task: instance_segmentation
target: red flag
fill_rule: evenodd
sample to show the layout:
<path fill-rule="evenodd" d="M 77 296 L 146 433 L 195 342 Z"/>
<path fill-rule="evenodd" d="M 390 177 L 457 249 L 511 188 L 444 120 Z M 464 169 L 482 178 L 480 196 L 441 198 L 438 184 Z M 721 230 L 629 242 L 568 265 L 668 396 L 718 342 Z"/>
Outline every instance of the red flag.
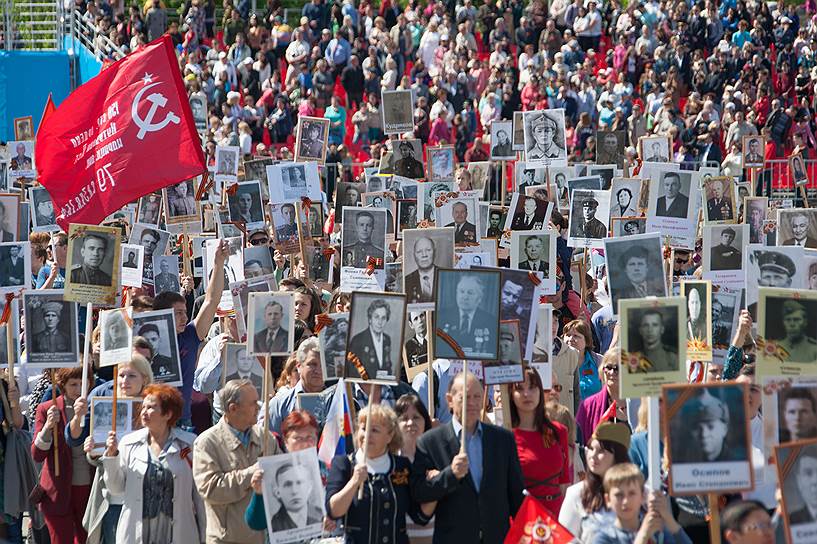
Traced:
<path fill-rule="evenodd" d="M 573 540 L 573 536 L 568 530 L 561 526 L 543 505 L 528 494 L 524 500 L 505 539 L 503 544 L 568 544 Z"/>
<path fill-rule="evenodd" d="M 205 169 L 205 160 L 170 37 L 166 35 L 114 63 L 90 81 L 73 92 L 39 127 L 35 149 L 39 181 L 48 190 L 57 211 L 57 222 L 67 232 L 69 223 L 98 224 L 111 213 L 146 194 L 201 174 Z"/>
<path fill-rule="evenodd" d="M 42 126 L 45 121 L 50 115 L 56 111 L 56 107 L 53 101 L 52 94 L 53 93 L 49 93 L 38 127 L 42 127 Z"/>

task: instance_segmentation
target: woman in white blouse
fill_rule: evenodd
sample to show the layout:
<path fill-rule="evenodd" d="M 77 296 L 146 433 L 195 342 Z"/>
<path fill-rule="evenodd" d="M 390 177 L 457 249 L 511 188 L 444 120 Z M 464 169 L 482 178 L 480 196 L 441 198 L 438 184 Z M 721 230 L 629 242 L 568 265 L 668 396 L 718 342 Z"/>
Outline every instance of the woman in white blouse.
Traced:
<path fill-rule="evenodd" d="M 125 494 L 125 499 L 117 530 L 117 544 L 199 544 L 205 540 L 205 516 L 203 503 L 194 484 L 192 472 L 192 446 L 195 435 L 173 427 L 181 414 L 183 403 L 182 396 L 176 388 L 162 384 L 154 384 L 145 388 L 141 414 L 143 428 L 127 435 L 118 444 L 114 432 L 110 433 L 106 444 L 107 448 L 102 460 L 105 471 L 104 482 L 112 494 Z"/>

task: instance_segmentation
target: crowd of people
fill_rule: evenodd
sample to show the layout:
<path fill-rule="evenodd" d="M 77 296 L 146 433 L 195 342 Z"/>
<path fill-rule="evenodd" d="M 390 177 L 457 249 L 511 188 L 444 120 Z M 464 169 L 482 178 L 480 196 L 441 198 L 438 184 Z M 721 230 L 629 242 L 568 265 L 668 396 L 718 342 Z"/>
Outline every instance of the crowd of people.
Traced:
<path fill-rule="evenodd" d="M 285 254 L 272 223 L 245 233 L 245 248 L 269 247 L 277 289 L 293 293 L 295 341 L 289 356 L 271 358 L 269 398 L 250 375 L 222 376 L 225 345 L 241 340 L 237 314 L 217 312 L 230 245 L 220 241 L 211 264 L 211 281 L 185 274 L 167 290 L 126 288 L 125 306 L 133 313 L 173 309 L 183 385 L 157 383 L 157 346 L 146 327 L 135 331 L 131 359 L 113 369 L 98 365 L 102 331 L 97 313 L 79 316 L 92 329 L 89 360 L 77 367 L 43 371 L 26 368 L 28 346 L 22 345 L 17 375 L 2 379 L 2 464 L 15 468 L 0 472 L 6 509 L 0 527 L 0 542 L 23 544 L 25 532 L 35 543 L 259 543 L 271 533 L 321 522 L 323 542 L 502 543 L 525 497 L 532 497 L 580 543 L 709 543 L 712 518 L 718 516 L 723 540 L 732 544 L 783 542 L 788 529 L 780 500 L 783 487 L 756 478 L 754 490 L 722 495 L 719 512 L 703 497 L 670 495 L 668 460 L 651 467 L 648 458 L 647 400 L 621 396 L 622 337 L 609 289 L 610 266 L 577 266 L 568 239 L 580 219 L 582 232 L 612 229 L 607 218 L 593 219 L 600 202 L 585 200 L 578 218 L 559 206 L 563 186 L 556 180 L 553 212 L 527 228 L 556 233 L 555 291 L 538 302 L 551 308 L 552 343 L 538 356 L 553 366 L 549 377 L 525 363 L 521 379 L 501 392 L 442 357 L 412 378 L 404 368 L 394 384 L 346 383 L 353 438 L 329 464 L 321 462 L 322 509 L 287 494 L 297 468 L 275 470 L 273 489 L 281 508 L 270 520 L 261 458 L 319 448 L 339 388 L 321 364 L 329 350 L 317 337 L 329 314 L 349 313 L 352 294 L 340 288 L 342 238 L 333 190 L 341 182 L 369 182 L 367 171 L 414 138 L 427 147 L 452 145 L 458 164 L 453 179 L 457 191 L 473 191 L 468 166 L 511 151 L 508 132 L 493 143 L 491 126 L 520 112 L 561 109 L 564 113 L 564 146 L 570 165 L 599 165 L 598 132 L 625 134 L 616 166 L 628 177 L 655 158 L 639 145 L 644 137 L 667 136 L 669 155 L 658 162 L 680 164 L 679 172 L 710 168 L 767 196 L 782 183 L 771 170 L 745 170 L 744 136 L 762 136 L 761 165 L 797 155 L 810 162 L 816 150 L 817 4 L 808 0 L 802 5 L 726 0 L 722 2 L 506 0 L 476 5 L 471 1 L 309 0 L 294 26 L 278 0 L 251 12 L 249 0 L 225 0 L 220 21 L 214 0 L 185 1 L 173 23 L 162 0 L 122 7 L 99 0 L 76 0 L 74 8 L 124 53 L 134 51 L 166 33 L 172 38 L 189 96 L 204 98 L 207 108 L 202 142 L 209 164 L 215 165 L 217 149 L 237 145 L 243 163 L 263 157 L 292 161 L 300 117 L 328 119 L 321 203 L 329 219 L 315 235 L 335 258 L 327 282 L 314 279 L 301 251 Z M 765 451 L 751 311 L 739 310 L 735 327 L 693 322 L 702 335 L 708 330 L 727 354 L 697 372 L 697 381 L 746 383 L 752 450 Z M 67 233 L 31 232 L 31 290 L 63 289 L 66 285 Z M 496 167 L 481 199 L 492 201 L 490 224 L 461 234 L 455 211 L 456 244 L 504 237 L 498 208 L 520 192 L 512 161 Z M 129 434 L 109 433 L 102 444 L 91 432 L 91 400 L 113 395 L 136 400 Z M 807 395 L 784 402 L 785 436 L 780 443 L 817 438 L 817 398 Z M 382 91 L 411 90 L 414 129 L 404 135 L 384 134 Z M 717 259 L 703 253 L 698 228 L 694 245 L 672 250 L 668 278 L 699 279 Z M 417 361 L 427 359 L 430 332 L 415 311 L 408 315 Z M 400 242 L 350 255 L 350 261 L 401 261 Z M 662 211 L 679 202 L 680 174 L 671 174 Z M 535 241 L 522 269 L 548 271 Z M 734 258 L 735 229 L 727 228 L 718 256 Z M 531 124 L 551 135 L 561 127 L 545 114 Z M 759 266 L 792 276 L 794 267 L 778 259 Z M 646 270 L 627 298 L 649 296 Z M 621 216 L 639 215 L 648 207 L 620 200 Z M 7 321 L 21 343 L 31 323 Z M 646 488 L 650 469 L 661 471 L 659 489 Z M 817 507 L 805 492 L 799 502 L 812 517 Z M 667 366 L 678 365 L 678 354 L 662 350 Z M 629 274 L 632 260 L 648 261 L 647 253 L 622 259 Z M 417 175 L 406 165 L 407 177 L 425 178 L 423 154 Z M 418 278 L 414 291 L 418 300 L 429 294 Z M 510 267 L 507 250 L 499 249 L 498 265 Z M 720 194 L 706 217 L 722 211 Z M 310 394 L 317 399 L 307 409 L 300 402 Z M 735 221 L 750 222 L 734 205 Z"/>

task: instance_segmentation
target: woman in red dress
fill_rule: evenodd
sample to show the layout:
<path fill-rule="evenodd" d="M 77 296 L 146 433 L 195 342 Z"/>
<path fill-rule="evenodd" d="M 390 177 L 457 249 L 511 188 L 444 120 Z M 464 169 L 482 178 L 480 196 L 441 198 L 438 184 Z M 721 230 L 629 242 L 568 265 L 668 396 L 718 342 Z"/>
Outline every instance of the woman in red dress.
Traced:
<path fill-rule="evenodd" d="M 562 424 L 550 420 L 545 413 L 544 393 L 541 380 L 536 370 L 526 366 L 524 373 L 524 381 L 512 385 L 512 401 L 510 407 L 510 414 L 526 488 L 530 494 L 539 500 L 554 516 L 558 515 L 564 496 L 564 490 L 572 481 L 572 473 L 569 469 L 567 430 Z"/>

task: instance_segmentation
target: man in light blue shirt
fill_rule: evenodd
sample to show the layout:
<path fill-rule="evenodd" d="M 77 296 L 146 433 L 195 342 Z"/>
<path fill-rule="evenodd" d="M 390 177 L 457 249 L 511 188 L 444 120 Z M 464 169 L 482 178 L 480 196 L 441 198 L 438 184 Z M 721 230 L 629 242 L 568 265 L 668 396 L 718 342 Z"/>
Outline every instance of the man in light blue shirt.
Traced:
<path fill-rule="evenodd" d="M 282 421 L 296 408 L 297 397 L 301 393 L 320 393 L 324 388 L 324 384 L 320 359 L 320 345 L 317 337 L 313 336 L 301 343 L 296 353 L 297 364 L 296 369 L 299 375 L 299 380 L 293 388 L 282 391 L 269 402 L 269 430 L 280 433 Z M 259 413 L 259 423 L 263 424 L 263 413 Z"/>
<path fill-rule="evenodd" d="M 351 45 L 345 37 L 343 31 L 339 29 L 335 33 L 335 38 L 330 41 L 325 52 L 325 58 L 332 68 L 334 77 L 337 78 L 345 67 L 351 55 Z"/>

